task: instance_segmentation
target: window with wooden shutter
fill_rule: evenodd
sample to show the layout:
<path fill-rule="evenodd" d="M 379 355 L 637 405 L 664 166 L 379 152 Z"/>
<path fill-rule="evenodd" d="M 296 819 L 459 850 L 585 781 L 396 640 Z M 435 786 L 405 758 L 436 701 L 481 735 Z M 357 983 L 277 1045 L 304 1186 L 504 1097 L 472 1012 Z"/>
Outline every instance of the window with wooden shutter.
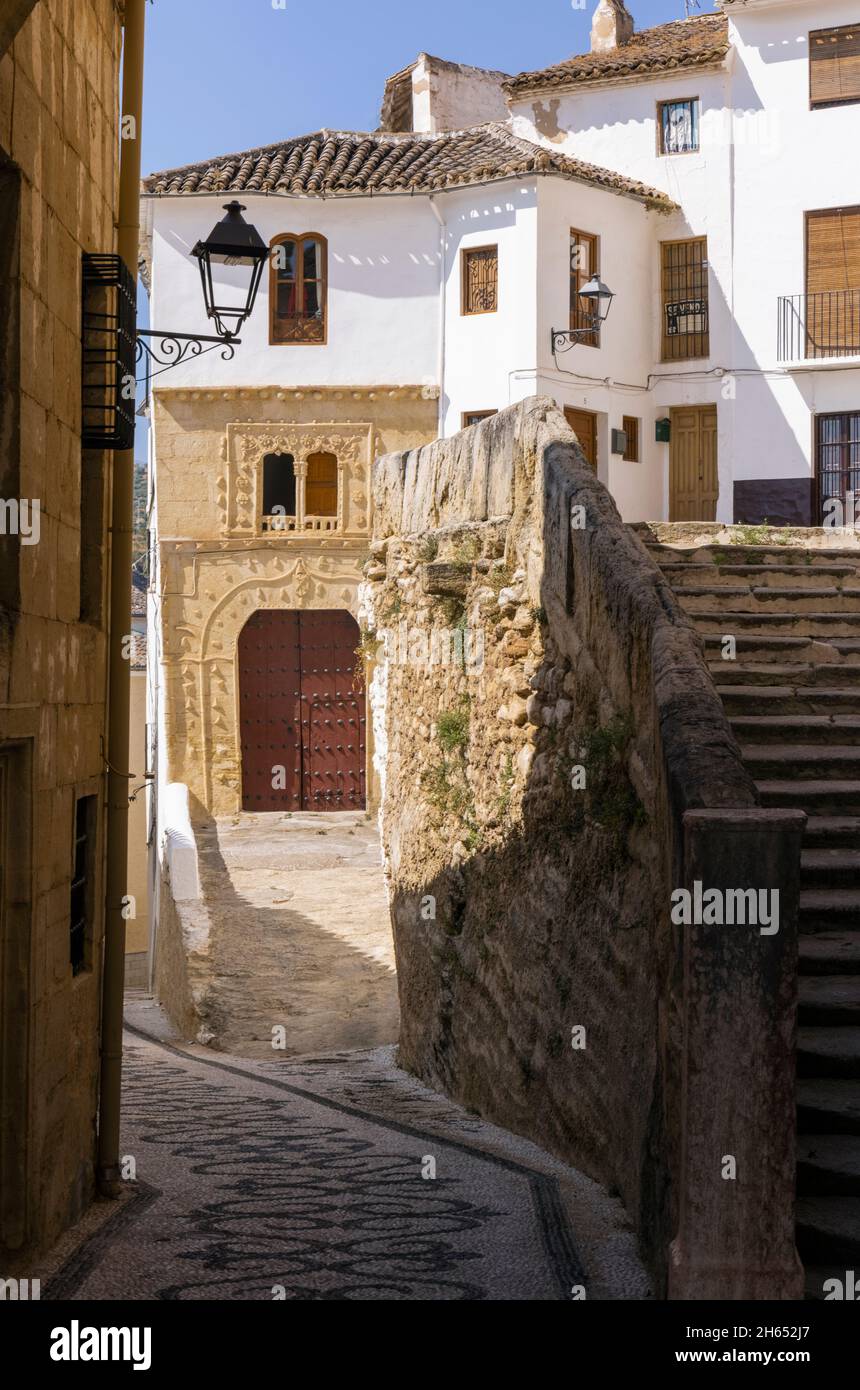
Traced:
<path fill-rule="evenodd" d="M 462 413 L 462 428 L 467 428 L 497 414 L 497 410 L 480 410 L 478 411 L 470 411 Z"/>
<path fill-rule="evenodd" d="M 307 463 L 305 506 L 305 515 L 311 517 L 336 517 L 338 510 L 338 468 L 336 455 L 324 452 L 309 455 Z"/>
<path fill-rule="evenodd" d="M 851 355 L 860 352 L 860 206 L 808 212 L 806 216 L 806 339 L 804 357 Z"/>
<path fill-rule="evenodd" d="M 710 354 L 707 237 L 661 243 L 662 269 L 662 361 L 672 361 L 705 358 Z"/>
<path fill-rule="evenodd" d="M 494 312 L 498 310 L 498 249 L 495 245 L 464 250 L 462 260 L 462 314 L 473 315 Z"/>
<path fill-rule="evenodd" d="M 585 304 L 580 297 L 580 291 L 600 271 L 599 254 L 599 238 L 595 235 L 572 229 L 570 233 L 570 328 L 579 332 L 576 344 L 600 348 L 600 329 L 589 328 L 589 322 L 594 312 L 593 308 Z"/>
<path fill-rule="evenodd" d="M 271 247 L 270 284 L 270 343 L 275 344 L 300 344 L 321 345 L 327 341 L 327 241 L 322 235 L 312 233 L 300 235 L 285 234 L 276 238 Z"/>
<path fill-rule="evenodd" d="M 640 462 L 640 420 L 635 417 L 623 417 L 622 427 L 627 439 L 627 444 L 623 456 L 624 461 L 635 462 Z"/>
<path fill-rule="evenodd" d="M 818 108 L 860 102 L 860 23 L 813 32 L 809 34 L 810 57 L 810 85 L 811 107 Z"/>

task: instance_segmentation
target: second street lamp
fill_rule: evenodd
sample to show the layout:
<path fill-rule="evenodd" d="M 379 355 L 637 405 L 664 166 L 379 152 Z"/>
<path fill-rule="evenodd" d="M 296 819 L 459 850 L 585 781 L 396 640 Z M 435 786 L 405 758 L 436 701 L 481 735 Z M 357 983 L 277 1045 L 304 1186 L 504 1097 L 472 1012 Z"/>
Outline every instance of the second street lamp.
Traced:
<path fill-rule="evenodd" d="M 607 318 L 615 295 L 596 273 L 579 291 L 579 297 L 582 303 L 585 323 L 580 326 L 563 330 L 551 329 L 551 346 L 553 354 L 567 351 L 582 339 L 596 332 Z"/>

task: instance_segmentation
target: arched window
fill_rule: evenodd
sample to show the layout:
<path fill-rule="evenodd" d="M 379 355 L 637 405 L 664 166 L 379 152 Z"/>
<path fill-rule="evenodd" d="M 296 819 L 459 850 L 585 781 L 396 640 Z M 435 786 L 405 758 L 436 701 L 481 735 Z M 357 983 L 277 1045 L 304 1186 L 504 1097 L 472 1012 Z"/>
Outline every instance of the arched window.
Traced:
<path fill-rule="evenodd" d="M 262 510 L 263 518 L 296 518 L 296 476 L 293 456 L 289 454 L 269 454 L 263 459 L 263 499 Z M 271 529 L 277 529 L 279 524 L 276 519 Z"/>
<path fill-rule="evenodd" d="M 324 237 L 314 232 L 299 235 L 285 234 L 276 238 L 271 247 L 270 266 L 271 344 L 324 344 L 327 338 L 327 243 Z"/>
<path fill-rule="evenodd" d="M 336 517 L 338 508 L 338 494 L 337 459 L 333 454 L 321 452 L 310 455 L 307 460 L 307 470 L 305 494 L 305 514 L 311 517 Z"/>

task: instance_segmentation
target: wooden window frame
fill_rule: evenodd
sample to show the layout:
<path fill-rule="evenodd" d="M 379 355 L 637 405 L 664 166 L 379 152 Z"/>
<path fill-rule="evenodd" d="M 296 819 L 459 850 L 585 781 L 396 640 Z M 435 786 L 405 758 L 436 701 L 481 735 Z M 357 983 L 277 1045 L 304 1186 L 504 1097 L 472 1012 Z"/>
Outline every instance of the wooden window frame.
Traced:
<path fill-rule="evenodd" d="M 627 445 L 622 457 L 624 462 L 641 463 L 641 419 L 638 417 L 622 416 L 622 428 L 627 437 Z M 633 426 L 632 430 L 628 430 L 628 426 Z"/>
<path fill-rule="evenodd" d="M 711 356 L 710 333 L 710 285 L 709 280 L 710 260 L 708 252 L 708 239 L 706 235 L 686 238 L 664 240 L 659 242 L 660 262 L 660 310 L 661 362 L 696 361 L 706 361 Z M 704 249 L 704 255 L 707 326 L 706 331 L 700 334 L 668 335 L 666 328 L 666 310 L 669 303 L 685 301 L 670 300 L 667 295 L 667 273 L 665 248 L 672 246 L 676 247 L 702 245 Z M 703 351 L 671 355 L 666 348 L 675 336 L 702 340 Z"/>
<path fill-rule="evenodd" d="M 500 300 L 499 252 L 498 243 L 466 247 L 461 250 L 461 315 L 471 317 L 484 315 L 498 312 Z M 490 309 L 473 309 L 469 307 L 468 302 L 469 283 L 468 278 L 468 261 L 471 256 L 493 252 L 495 256 L 496 266 L 496 285 L 495 306 Z"/>
<path fill-rule="evenodd" d="M 699 96 L 690 96 L 664 99 L 657 101 L 656 143 L 657 155 L 662 158 L 677 158 L 701 152 L 701 100 Z M 663 115 L 663 109 L 669 106 L 689 104 L 693 107 L 698 107 L 695 123 L 697 143 L 689 149 L 677 151 L 664 149 Z"/>
<path fill-rule="evenodd" d="M 328 267 L 328 240 L 323 234 L 312 231 L 298 233 L 287 232 L 274 237 L 270 243 L 269 298 L 270 302 L 269 339 L 271 346 L 301 346 L 316 347 L 328 345 L 328 298 L 329 290 Z M 277 312 L 278 270 L 274 253 L 277 247 L 287 242 L 296 242 L 296 302 L 302 303 L 304 280 L 301 255 L 298 250 L 300 244 L 308 241 L 318 242 L 321 249 L 321 293 L 322 313 L 320 321 L 321 329 L 319 337 L 304 337 L 297 335 L 293 337 L 278 336 L 276 328 L 282 321 Z"/>
<path fill-rule="evenodd" d="M 492 409 L 488 410 L 466 411 L 461 413 L 461 429 L 469 428 L 471 425 L 492 417 L 498 414 L 498 409 Z"/>
<path fill-rule="evenodd" d="M 601 238 L 599 234 L 587 232 L 578 228 L 570 227 L 569 232 L 569 248 L 568 255 L 570 259 L 570 241 L 576 239 L 593 243 L 593 252 L 594 268 L 588 273 L 577 271 L 575 277 L 572 265 L 569 269 L 570 303 L 570 330 L 586 329 L 587 325 L 583 322 L 584 312 L 581 307 L 574 309 L 574 302 L 579 304 L 578 293 L 582 286 L 596 275 L 600 276 L 601 260 Z M 576 345 L 600 349 L 601 345 L 601 330 L 599 326 L 586 333 L 582 333 L 576 339 Z M 573 281 L 576 277 L 576 289 L 577 299 L 574 301 Z"/>
<path fill-rule="evenodd" d="M 827 98 L 823 99 L 815 97 L 814 86 L 815 61 L 813 57 L 813 44 L 815 40 L 827 35 L 854 32 L 860 35 L 860 21 L 854 24 L 834 26 L 818 30 L 809 31 L 808 38 L 809 60 L 809 110 L 823 110 L 860 103 L 860 86 L 856 96 L 841 97 L 833 99 Z"/>

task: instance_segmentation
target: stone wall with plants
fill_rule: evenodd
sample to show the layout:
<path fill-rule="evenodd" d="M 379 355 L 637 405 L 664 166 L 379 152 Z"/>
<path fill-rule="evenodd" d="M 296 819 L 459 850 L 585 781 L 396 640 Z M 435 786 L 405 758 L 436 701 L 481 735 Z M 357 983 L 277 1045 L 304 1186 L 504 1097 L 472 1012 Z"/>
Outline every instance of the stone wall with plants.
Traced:
<path fill-rule="evenodd" d="M 531 1137 L 620 1192 L 660 1281 L 677 1218 L 672 1183 L 680 1142 L 680 948 L 669 922 L 670 891 L 678 880 L 683 812 L 695 807 L 755 808 L 756 798 L 704 663 L 698 638 L 649 555 L 621 519 L 552 401 L 534 398 L 448 440 L 376 463 L 374 539 L 363 592 L 363 658 L 375 658 L 372 696 L 378 765 L 383 782 L 382 825 L 402 1002 L 401 1064 L 482 1115 Z"/>

